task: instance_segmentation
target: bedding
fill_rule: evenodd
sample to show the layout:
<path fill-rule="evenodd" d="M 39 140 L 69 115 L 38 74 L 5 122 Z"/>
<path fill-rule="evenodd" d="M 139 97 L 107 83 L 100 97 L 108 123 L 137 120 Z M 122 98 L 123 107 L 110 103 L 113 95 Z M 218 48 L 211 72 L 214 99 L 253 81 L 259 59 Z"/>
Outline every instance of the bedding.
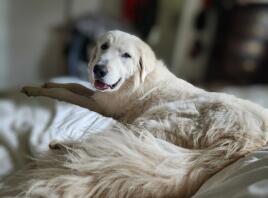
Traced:
<path fill-rule="evenodd" d="M 114 120 L 102 116 L 96 113 L 78 106 L 41 97 L 35 98 L 29 98 L 17 92 L 15 93 L 1 94 L 0 100 L 0 177 L 6 176 L 26 164 L 30 157 L 34 157 L 39 153 L 47 150 L 49 142 L 54 139 L 61 140 L 76 139 L 80 139 L 89 134 L 99 132 L 111 124 Z M 234 197 L 268 197 L 268 147 L 266 147 L 246 156 L 221 171 L 209 179 L 199 190 L 194 196 L 194 198 Z M 248 88 L 226 88 L 224 91 L 238 96 L 243 98 L 250 99 L 268 108 L 268 95 L 267 88 L 257 87 L 252 87 Z M 51 81 L 62 83 L 73 82 L 79 82 L 85 86 L 89 86 L 87 83 L 73 79 L 65 78 L 58 78 Z"/>
<path fill-rule="evenodd" d="M 0 178 L 6 176 L 19 168 L 24 166 L 31 157 L 35 157 L 39 153 L 47 150 L 49 142 L 56 139 L 58 140 L 79 139 L 88 134 L 98 132 L 102 130 L 113 122 L 112 118 L 107 118 L 100 115 L 87 109 L 82 108 L 78 106 L 42 97 L 30 98 L 18 92 L 11 92 L 0 95 L 0 174 Z M 90 86 L 86 83 L 72 78 L 57 78 L 52 80 L 54 82 L 64 83 L 71 82 L 79 82 L 85 86 Z"/>
<path fill-rule="evenodd" d="M 250 154 L 227 167 L 212 177 L 205 183 L 193 197 L 194 198 L 249 198 L 253 197 L 264 198 L 268 198 L 268 147 L 267 147 Z"/>

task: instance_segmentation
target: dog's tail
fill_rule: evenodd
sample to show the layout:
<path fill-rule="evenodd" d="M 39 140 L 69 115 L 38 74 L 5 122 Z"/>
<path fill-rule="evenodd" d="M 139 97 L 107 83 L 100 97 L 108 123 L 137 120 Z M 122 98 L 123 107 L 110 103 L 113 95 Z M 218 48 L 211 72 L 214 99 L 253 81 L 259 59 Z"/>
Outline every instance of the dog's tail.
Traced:
<path fill-rule="evenodd" d="M 182 148 L 156 138 L 146 131 L 137 135 L 133 135 L 133 129 L 117 128 L 105 133 L 95 134 L 91 136 L 85 141 L 75 144 L 71 147 L 67 147 L 58 150 L 54 150 L 44 158 L 36 161 L 37 166 L 22 177 L 20 182 L 16 179 L 16 185 L 12 186 L 11 191 L 5 193 L 16 193 L 20 197 L 94 197 L 107 197 L 111 198 L 130 197 L 189 197 L 199 188 L 201 184 L 213 174 L 241 156 L 248 150 L 252 149 L 248 143 L 231 140 L 218 141 L 218 143 L 205 150 L 194 150 Z"/>

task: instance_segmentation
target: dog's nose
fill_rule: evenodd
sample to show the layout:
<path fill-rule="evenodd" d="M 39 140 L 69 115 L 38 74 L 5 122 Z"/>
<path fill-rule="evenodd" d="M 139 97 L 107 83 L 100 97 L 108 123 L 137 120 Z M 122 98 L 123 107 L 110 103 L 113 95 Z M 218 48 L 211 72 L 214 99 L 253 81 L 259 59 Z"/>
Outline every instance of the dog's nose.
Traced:
<path fill-rule="evenodd" d="M 108 70 L 106 65 L 95 65 L 93 71 L 96 78 L 103 78 L 108 72 Z"/>

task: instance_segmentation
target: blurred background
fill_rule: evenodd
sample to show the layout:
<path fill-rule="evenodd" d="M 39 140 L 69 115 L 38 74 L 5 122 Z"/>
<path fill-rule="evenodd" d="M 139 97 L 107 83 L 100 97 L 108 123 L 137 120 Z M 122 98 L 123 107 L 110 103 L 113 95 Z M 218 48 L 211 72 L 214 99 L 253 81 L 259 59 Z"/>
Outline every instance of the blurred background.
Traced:
<path fill-rule="evenodd" d="M 39 84 L 52 79 L 59 82 L 73 82 L 78 79 L 87 80 L 87 64 L 90 57 L 89 52 L 98 36 L 109 30 L 120 29 L 137 35 L 143 39 L 154 49 L 158 58 L 163 59 L 171 71 L 179 77 L 210 90 L 223 91 L 258 103 L 268 108 L 268 55 L 268 0 L 41 0 L 0 0 L 0 179 L 22 166 L 29 161 L 29 156 L 48 149 L 48 144 L 52 139 L 77 138 L 81 132 L 89 131 L 95 118 L 89 110 L 43 97 L 29 98 L 17 91 L 26 85 Z"/>
<path fill-rule="evenodd" d="M 58 76 L 75 76 L 83 79 L 87 78 L 86 68 L 89 57 L 89 51 L 97 37 L 107 30 L 118 29 L 130 32 L 138 35 L 152 46 L 158 57 L 164 60 L 172 72 L 178 76 L 200 86 L 212 87 L 217 86 L 264 84 L 268 82 L 267 74 L 268 32 L 268 1 L 264 0 L 136 0 L 59 0 L 55 1 L 49 0 L 40 1 L 32 0 L 0 0 L 0 89 L 4 90 L 12 88 L 18 88 L 33 82 L 42 82 Z"/>

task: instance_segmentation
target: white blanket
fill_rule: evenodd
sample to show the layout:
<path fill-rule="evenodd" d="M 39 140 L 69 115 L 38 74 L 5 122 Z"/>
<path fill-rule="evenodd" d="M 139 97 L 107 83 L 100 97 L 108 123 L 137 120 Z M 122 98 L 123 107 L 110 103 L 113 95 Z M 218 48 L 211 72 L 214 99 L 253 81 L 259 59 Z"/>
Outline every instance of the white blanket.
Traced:
<path fill-rule="evenodd" d="M 29 157 L 34 157 L 36 153 L 42 152 L 48 149 L 48 145 L 50 141 L 55 139 L 60 140 L 79 139 L 88 134 L 98 132 L 102 130 L 114 121 L 110 118 L 107 118 L 81 107 L 54 100 L 41 97 L 37 98 L 29 98 L 20 93 L 16 93 L 0 97 L 0 177 L 9 174 L 13 170 L 22 167 L 29 159 Z"/>

